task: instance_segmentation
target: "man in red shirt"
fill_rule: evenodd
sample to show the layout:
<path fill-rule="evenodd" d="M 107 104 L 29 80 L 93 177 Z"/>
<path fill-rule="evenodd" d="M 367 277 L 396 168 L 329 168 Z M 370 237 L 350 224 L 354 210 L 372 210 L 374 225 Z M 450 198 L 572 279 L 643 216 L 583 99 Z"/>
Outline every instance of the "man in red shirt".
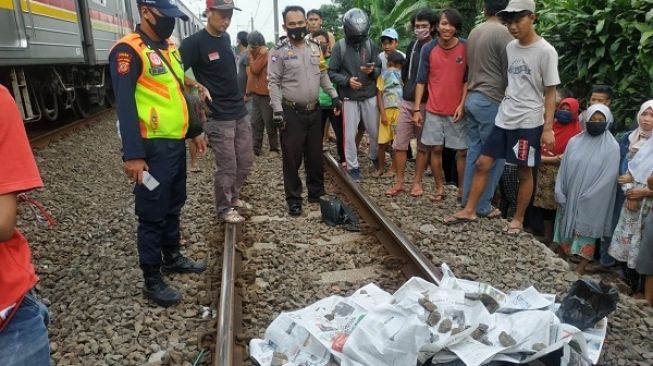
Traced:
<path fill-rule="evenodd" d="M 442 169 L 442 153 L 444 147 L 456 150 L 456 163 L 459 189 L 458 198 L 462 198 L 462 188 L 466 153 L 468 142 L 467 122 L 464 118 L 464 102 L 467 91 L 467 69 L 466 46 L 465 40 L 458 38 L 457 34 L 463 25 L 462 17 L 456 9 L 446 9 L 441 14 L 437 27 L 438 37 L 422 48 L 420 67 L 418 73 L 415 100 L 421 100 L 426 86 L 429 95 L 426 106 L 426 115 L 424 119 L 420 110 L 417 106 L 413 112 L 413 122 L 417 125 L 424 125 L 420 143 L 431 148 L 431 167 L 435 180 L 435 191 L 428 197 L 432 201 L 442 201 L 444 197 L 444 177 Z M 426 152 L 419 150 L 417 159 L 423 162 L 426 157 Z M 421 187 L 413 186 L 413 190 L 421 191 Z"/>
<path fill-rule="evenodd" d="M 0 118 L 0 151 L 2 170 L 0 177 L 0 362 L 3 366 L 16 365 L 50 365 L 50 354 L 47 330 L 48 316 L 47 308 L 38 300 L 32 290 L 38 279 L 31 261 L 31 255 L 27 240 L 16 228 L 18 193 L 43 186 L 24 128 L 22 118 L 14 101 L 8 90 L 0 84 L 0 110 L 3 114 Z"/>

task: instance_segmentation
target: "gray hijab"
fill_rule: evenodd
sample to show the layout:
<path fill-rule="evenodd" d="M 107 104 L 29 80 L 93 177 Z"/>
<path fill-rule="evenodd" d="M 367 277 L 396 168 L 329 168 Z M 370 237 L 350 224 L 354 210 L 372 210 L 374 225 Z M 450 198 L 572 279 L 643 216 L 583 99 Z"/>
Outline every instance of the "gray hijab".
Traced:
<path fill-rule="evenodd" d="M 555 192 L 556 200 L 561 208 L 559 214 L 561 214 L 560 229 L 564 238 L 573 238 L 574 234 L 594 238 L 599 238 L 611 235 L 611 228 L 613 209 L 616 195 L 620 153 L 619 145 L 606 127 L 606 132 L 598 136 L 592 136 L 585 131 L 572 138 L 566 148 L 556 180 Z M 596 112 L 600 112 L 605 116 L 609 126 L 614 120 L 608 107 L 601 104 L 591 106 L 588 110 L 588 119 Z"/>

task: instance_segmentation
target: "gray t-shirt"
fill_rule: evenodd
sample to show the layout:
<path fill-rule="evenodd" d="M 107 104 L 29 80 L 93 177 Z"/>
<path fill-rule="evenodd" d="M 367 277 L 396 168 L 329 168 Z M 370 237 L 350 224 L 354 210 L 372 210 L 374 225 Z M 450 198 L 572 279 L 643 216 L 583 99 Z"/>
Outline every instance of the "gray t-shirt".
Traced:
<path fill-rule="evenodd" d="M 506 27 L 497 21 L 486 21 L 473 29 L 470 33 L 467 43 L 468 81 L 468 90 L 479 92 L 498 103 L 501 102 L 504 96 L 507 83 L 507 63 L 506 46 L 513 38 Z"/>
<path fill-rule="evenodd" d="M 387 70 L 387 57 L 385 53 L 385 51 L 381 52 L 380 52 L 378 56 L 379 60 L 381 60 L 382 64 L 382 68 L 381 70 L 382 72 L 386 70 Z M 399 50 L 395 51 L 401 54 L 405 57 L 406 56 L 405 53 Z"/>
<path fill-rule="evenodd" d="M 249 61 L 249 53 L 246 49 L 237 56 L 237 69 L 238 77 L 237 75 L 239 89 L 243 95 L 245 94 L 247 81 L 247 76 L 246 69 L 248 65 Z"/>
<path fill-rule="evenodd" d="M 504 99 L 501 103 L 495 121 L 496 126 L 509 130 L 534 128 L 544 125 L 544 90 L 546 86 L 554 86 L 560 83 L 558 71 L 558 55 L 554 47 L 541 37 L 537 42 L 525 47 L 520 45 L 517 39 L 512 41 L 506 47 L 508 63 L 508 83 Z"/>

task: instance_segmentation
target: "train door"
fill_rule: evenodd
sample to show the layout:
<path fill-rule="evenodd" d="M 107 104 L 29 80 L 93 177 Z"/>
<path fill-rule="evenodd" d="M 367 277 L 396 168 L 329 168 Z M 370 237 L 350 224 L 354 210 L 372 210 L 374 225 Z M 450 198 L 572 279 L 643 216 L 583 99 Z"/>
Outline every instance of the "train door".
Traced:
<path fill-rule="evenodd" d="M 23 49 L 27 47 L 27 37 L 21 11 L 20 0 L 10 0 L 8 1 L 0 1 L 0 48 L 16 48 Z"/>

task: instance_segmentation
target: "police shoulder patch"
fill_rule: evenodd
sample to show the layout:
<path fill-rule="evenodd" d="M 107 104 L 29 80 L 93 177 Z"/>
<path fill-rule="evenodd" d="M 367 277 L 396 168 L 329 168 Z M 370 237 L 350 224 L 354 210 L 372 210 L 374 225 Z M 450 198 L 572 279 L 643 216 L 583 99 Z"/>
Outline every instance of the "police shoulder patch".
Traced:
<path fill-rule="evenodd" d="M 129 53 L 125 52 L 119 52 L 116 56 L 116 64 L 117 72 L 122 75 L 126 75 L 130 72 L 132 57 L 133 56 Z"/>

